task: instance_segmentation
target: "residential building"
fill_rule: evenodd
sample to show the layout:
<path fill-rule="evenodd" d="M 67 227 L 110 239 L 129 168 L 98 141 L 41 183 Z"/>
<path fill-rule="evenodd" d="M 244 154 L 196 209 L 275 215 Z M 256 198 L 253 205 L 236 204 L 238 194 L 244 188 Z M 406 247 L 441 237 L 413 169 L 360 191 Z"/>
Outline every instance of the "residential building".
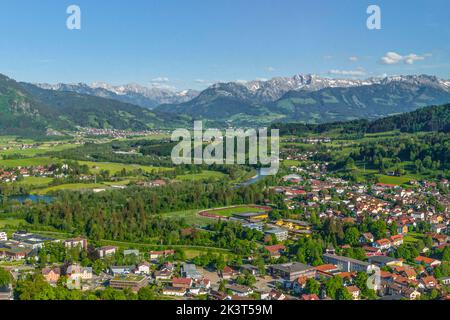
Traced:
<path fill-rule="evenodd" d="M 180 287 L 188 289 L 189 288 L 193 285 L 193 279 L 189 278 L 173 278 L 172 281 L 172 287 Z"/>
<path fill-rule="evenodd" d="M 280 257 L 283 251 L 284 252 L 286 248 L 283 244 L 276 244 L 278 245 L 267 246 L 266 245 L 265 250 L 268 251 L 271 257 L 276 259 Z"/>
<path fill-rule="evenodd" d="M 441 283 L 446 286 L 450 285 L 450 276 L 446 276 L 448 277 L 443 277 L 438 279 L 440 283 Z"/>
<path fill-rule="evenodd" d="M 265 236 L 269 235 L 276 238 L 277 241 L 284 241 L 288 239 L 288 230 L 280 228 L 273 228 L 266 231 L 265 232 Z"/>
<path fill-rule="evenodd" d="M 300 299 L 300 300 L 311 301 L 316 300 L 320 300 L 320 298 L 315 294 L 303 294 Z"/>
<path fill-rule="evenodd" d="M 174 296 L 182 297 L 186 295 L 188 290 L 189 289 L 187 289 L 183 287 L 179 287 L 166 286 L 163 290 L 163 295 Z"/>
<path fill-rule="evenodd" d="M 93 275 L 91 267 L 82 267 L 81 265 L 77 264 L 73 264 L 67 267 L 66 274 L 67 276 L 72 279 L 78 278 L 82 280 L 88 280 L 92 279 Z"/>
<path fill-rule="evenodd" d="M 226 288 L 231 291 L 232 295 L 234 295 L 240 297 L 246 297 L 253 293 L 253 289 L 252 289 L 249 287 L 242 285 L 234 284 L 226 286 L 228 287 Z"/>
<path fill-rule="evenodd" d="M 419 264 L 423 264 L 427 267 L 431 267 L 433 268 L 438 266 L 442 263 L 439 260 L 423 256 L 419 256 L 415 258 L 415 262 Z"/>
<path fill-rule="evenodd" d="M 163 270 L 158 270 L 154 272 L 153 277 L 154 275 L 155 280 L 167 280 L 171 278 L 172 276 L 172 271 L 165 269 L 161 269 Z"/>
<path fill-rule="evenodd" d="M 235 271 L 230 267 L 229 266 L 225 266 L 223 270 L 220 273 L 221 278 L 227 280 L 232 278 L 235 275 Z"/>
<path fill-rule="evenodd" d="M 59 279 L 61 275 L 61 269 L 58 267 L 52 267 L 54 268 L 49 267 L 47 268 L 42 269 L 42 274 L 47 282 L 52 284 L 56 284 Z"/>
<path fill-rule="evenodd" d="M 399 246 L 403 244 L 403 237 L 404 239 L 403 235 L 399 234 L 400 235 L 395 235 L 390 237 L 389 239 L 392 245 L 395 246 Z"/>
<path fill-rule="evenodd" d="M 347 287 L 346 287 L 351 296 L 352 296 L 353 300 L 359 300 L 360 298 L 360 293 L 361 295 L 360 289 L 356 286 L 349 286 Z"/>
<path fill-rule="evenodd" d="M 391 246 L 391 241 L 390 243 L 389 239 L 382 239 L 375 241 L 373 244 L 374 247 L 382 250 L 386 250 L 390 248 Z"/>
<path fill-rule="evenodd" d="M 175 251 L 173 250 L 163 250 L 161 251 L 151 251 L 149 252 L 149 256 L 152 261 L 156 261 L 160 259 L 161 258 L 163 258 L 174 255 L 175 253 Z"/>
<path fill-rule="evenodd" d="M 438 282 L 434 276 L 427 276 L 420 279 L 419 286 L 423 288 L 430 289 L 436 288 L 438 286 Z"/>
<path fill-rule="evenodd" d="M 65 240 L 64 243 L 65 247 L 70 249 L 71 248 L 79 248 L 85 250 L 87 249 L 87 243 L 88 245 L 87 239 L 79 237 L 71 239 L 69 239 Z"/>
<path fill-rule="evenodd" d="M 360 238 L 359 241 L 362 243 L 370 243 L 374 242 L 374 236 L 370 233 L 363 233 Z"/>
<path fill-rule="evenodd" d="M 146 262 L 142 262 L 137 265 L 135 270 L 134 271 L 135 274 L 148 275 L 150 274 L 150 264 Z"/>
<path fill-rule="evenodd" d="M 116 253 L 118 248 L 114 246 L 104 246 L 99 248 L 98 247 L 97 251 L 99 255 L 100 258 L 103 258 L 108 256 L 112 256 Z"/>

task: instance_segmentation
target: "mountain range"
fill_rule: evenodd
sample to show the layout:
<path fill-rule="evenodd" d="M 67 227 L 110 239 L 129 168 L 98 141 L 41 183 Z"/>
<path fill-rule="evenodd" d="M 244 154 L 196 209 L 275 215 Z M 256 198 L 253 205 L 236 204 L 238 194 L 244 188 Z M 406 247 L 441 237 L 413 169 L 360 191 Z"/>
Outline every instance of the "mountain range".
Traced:
<path fill-rule="evenodd" d="M 41 135 L 46 132 L 49 128 L 57 130 L 74 130 L 76 126 L 102 128 L 112 128 L 126 130 L 145 130 L 155 128 L 170 128 L 187 126 L 189 118 L 147 109 L 117 100 L 73 92 L 48 90 L 39 87 L 28 83 L 21 83 L 0 74 L 0 134 L 7 134 L 27 136 Z"/>
<path fill-rule="evenodd" d="M 293 122 L 317 124 L 358 119 L 366 119 L 371 120 L 415 110 L 424 106 L 445 104 L 450 102 L 450 81 L 427 75 L 401 76 L 380 78 L 358 79 L 333 79 L 301 74 L 292 77 L 276 78 L 264 81 L 217 83 L 200 92 L 189 90 L 178 92 L 165 89 L 135 85 L 114 86 L 103 83 L 88 85 L 82 83 L 49 85 L 18 82 L 0 74 L 0 134 L 23 134 L 31 135 L 44 132 L 49 128 L 58 130 L 73 129 L 77 126 L 131 130 L 141 130 L 159 128 L 192 127 L 192 121 L 198 119 L 205 120 L 209 126 L 249 126 L 268 125 L 272 123 Z"/>
<path fill-rule="evenodd" d="M 450 102 L 450 81 L 438 79 L 437 77 L 424 75 L 412 76 L 402 76 L 379 78 L 372 78 L 365 80 L 335 79 L 323 78 L 312 75 L 298 75 L 291 78 L 277 78 L 267 81 L 255 81 L 244 83 L 220 83 L 212 86 L 203 91 L 196 97 L 190 101 L 176 104 L 164 104 L 156 108 L 156 110 L 188 115 L 196 119 L 223 121 L 229 125 L 263 125 L 273 122 L 291 122 L 320 123 L 349 120 L 362 118 L 374 119 L 399 113 L 411 111 L 424 106 L 442 104 Z"/>
<path fill-rule="evenodd" d="M 118 86 L 111 85 L 103 82 L 97 82 L 90 85 L 84 83 L 68 84 L 59 83 L 54 85 L 45 83 L 40 83 L 34 84 L 39 88 L 48 90 L 74 92 L 81 94 L 85 94 L 99 97 L 113 99 L 151 109 L 161 104 L 180 103 L 188 101 L 196 97 L 200 93 L 195 90 L 174 91 L 169 89 L 156 87 L 147 87 L 137 84 L 130 84 Z"/>

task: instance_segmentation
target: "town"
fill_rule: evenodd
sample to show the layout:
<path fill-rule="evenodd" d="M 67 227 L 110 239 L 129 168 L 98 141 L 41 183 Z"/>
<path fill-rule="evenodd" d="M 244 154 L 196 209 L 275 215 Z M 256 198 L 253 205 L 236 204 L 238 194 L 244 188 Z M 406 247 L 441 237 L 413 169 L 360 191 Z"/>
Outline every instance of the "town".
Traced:
<path fill-rule="evenodd" d="M 176 246 L 144 251 L 132 246 L 103 245 L 97 246 L 85 237 L 69 238 L 55 238 L 38 233 L 17 230 L 0 232 L 0 257 L 18 285 L 14 296 L 11 285 L 2 288 L 1 299 L 10 299 L 27 295 L 30 275 L 35 281 L 43 281 L 52 287 L 100 297 L 194 299 L 238 300 L 259 299 L 267 300 L 378 299 L 410 299 L 433 298 L 450 299 L 447 292 L 450 281 L 448 266 L 450 255 L 448 230 L 449 214 L 448 180 L 443 179 L 438 182 L 412 181 L 407 188 L 392 184 L 380 183 L 369 185 L 362 183 L 355 184 L 324 172 L 320 164 L 311 163 L 303 166 L 289 166 L 290 173 L 281 177 L 279 185 L 269 187 L 270 191 L 279 196 L 287 210 L 274 209 L 271 204 L 238 206 L 201 211 L 197 214 L 206 219 L 236 224 L 255 233 L 257 246 L 248 255 L 238 259 L 225 259 L 224 255 L 210 252 L 188 259 L 184 250 Z M 380 271 L 377 280 L 372 286 L 368 280 L 377 266 Z M 292 212 L 303 217 L 301 220 L 292 219 L 282 212 Z M 179 231 L 188 236 L 195 235 L 196 230 L 189 228 Z M 163 186 L 167 183 L 162 180 L 157 186 Z M 323 246 L 325 237 L 329 245 Z M 209 228 L 201 227 L 200 232 Z"/>

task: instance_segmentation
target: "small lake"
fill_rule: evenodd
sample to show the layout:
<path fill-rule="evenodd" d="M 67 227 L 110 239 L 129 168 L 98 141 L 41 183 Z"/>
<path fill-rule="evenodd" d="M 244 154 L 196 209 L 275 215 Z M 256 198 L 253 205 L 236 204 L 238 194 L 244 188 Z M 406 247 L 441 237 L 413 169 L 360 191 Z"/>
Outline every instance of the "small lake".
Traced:
<path fill-rule="evenodd" d="M 15 201 L 17 201 L 21 203 L 26 203 L 24 202 L 30 201 L 35 202 L 35 203 L 43 201 L 43 202 L 50 203 L 52 202 L 54 198 L 52 196 L 40 195 L 21 195 L 19 196 L 14 196 L 8 197 L 8 200 Z"/>

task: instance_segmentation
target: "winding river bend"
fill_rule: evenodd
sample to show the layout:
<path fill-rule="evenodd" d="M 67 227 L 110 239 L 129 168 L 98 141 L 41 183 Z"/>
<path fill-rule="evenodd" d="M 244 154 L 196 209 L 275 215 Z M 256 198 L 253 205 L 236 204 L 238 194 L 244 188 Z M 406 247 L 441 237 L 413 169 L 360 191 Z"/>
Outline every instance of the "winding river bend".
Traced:
<path fill-rule="evenodd" d="M 266 177 L 269 170 L 268 168 L 259 168 L 258 170 L 257 168 L 257 173 L 255 176 L 244 182 L 236 185 L 238 187 L 243 187 L 251 185 L 258 182 L 259 181 L 265 177 Z"/>

